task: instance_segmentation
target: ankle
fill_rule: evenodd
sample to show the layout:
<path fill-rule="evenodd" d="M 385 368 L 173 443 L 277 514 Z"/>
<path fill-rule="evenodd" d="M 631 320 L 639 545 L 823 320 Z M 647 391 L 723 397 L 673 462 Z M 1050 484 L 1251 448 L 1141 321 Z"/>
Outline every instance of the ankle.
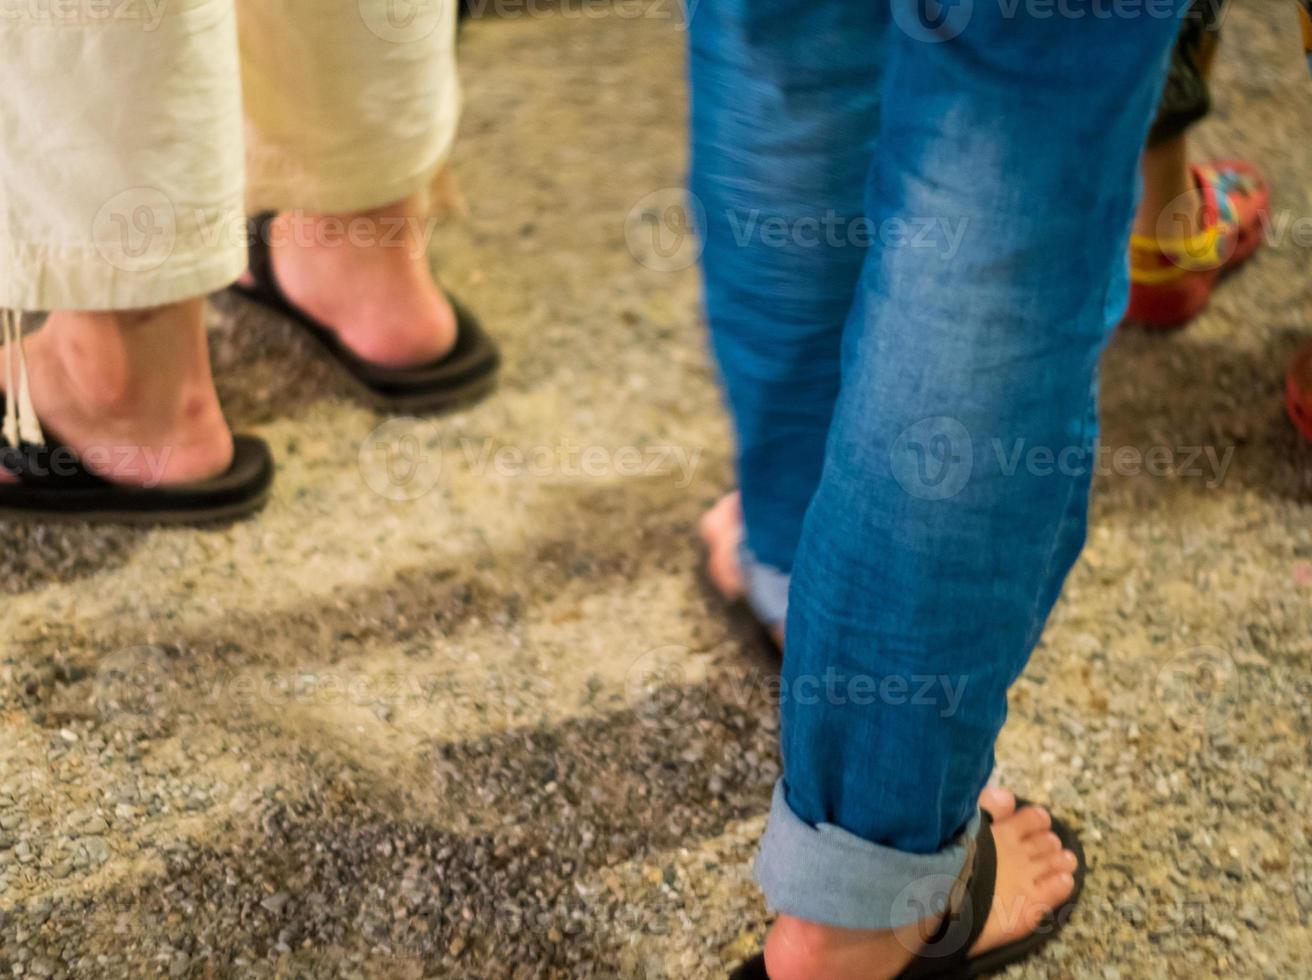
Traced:
<path fill-rule="evenodd" d="M 902 929 L 881 931 L 847 929 L 825 925 L 781 914 L 771 928 L 765 947 L 766 967 L 771 980 L 813 980 L 819 976 L 830 980 L 881 980 L 894 977 L 910 962 L 913 950 L 920 946 L 917 937 L 923 933 L 920 923 Z"/>
<path fill-rule="evenodd" d="M 358 262 L 360 253 L 383 255 L 398 253 L 411 259 L 422 258 L 426 253 L 423 223 L 416 197 L 411 197 L 379 207 L 350 212 L 329 213 L 283 212 L 274 217 L 269 228 L 271 252 L 284 257 L 293 254 L 330 266 L 335 263 L 352 264 Z"/>
<path fill-rule="evenodd" d="M 158 307 L 119 311 L 52 311 L 44 327 L 32 337 L 33 361 L 40 361 L 42 372 L 87 411 L 111 418 L 175 415 L 185 418 L 203 414 L 214 400 L 200 298 Z"/>
<path fill-rule="evenodd" d="M 374 365 L 402 369 L 430 363 L 446 355 L 455 343 L 457 327 L 455 313 L 435 282 L 425 254 L 425 229 L 414 198 L 366 211 L 335 215 L 279 214 L 268 230 L 274 277 L 290 301 L 319 323 L 331 329 L 354 355 Z"/>
<path fill-rule="evenodd" d="M 1133 231 L 1137 236 L 1153 239 L 1181 239 L 1190 237 L 1204 230 L 1203 197 L 1190 164 L 1186 139 L 1182 136 L 1146 149 L 1141 160 L 1142 196 L 1134 221 Z"/>

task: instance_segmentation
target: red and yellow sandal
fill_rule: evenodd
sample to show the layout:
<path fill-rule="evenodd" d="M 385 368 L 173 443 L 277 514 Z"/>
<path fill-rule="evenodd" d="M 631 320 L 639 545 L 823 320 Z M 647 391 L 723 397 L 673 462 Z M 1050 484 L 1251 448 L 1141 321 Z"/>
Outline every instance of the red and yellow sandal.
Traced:
<path fill-rule="evenodd" d="M 1223 160 L 1191 168 L 1203 197 L 1204 230 L 1188 237 L 1172 238 L 1134 235 L 1131 240 L 1131 290 L 1125 323 L 1150 329 L 1174 329 L 1186 325 L 1204 310 L 1218 281 L 1249 258 L 1261 246 L 1270 197 L 1268 185 L 1254 166 L 1239 160 Z"/>
<path fill-rule="evenodd" d="M 1303 346 L 1295 355 L 1286 373 L 1286 408 L 1290 419 L 1305 439 L 1312 441 L 1312 342 Z"/>

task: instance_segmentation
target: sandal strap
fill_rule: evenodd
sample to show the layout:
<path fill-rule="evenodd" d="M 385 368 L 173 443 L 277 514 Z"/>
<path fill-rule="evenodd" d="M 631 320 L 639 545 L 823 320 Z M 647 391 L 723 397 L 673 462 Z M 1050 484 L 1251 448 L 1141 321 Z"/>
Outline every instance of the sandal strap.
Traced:
<path fill-rule="evenodd" d="M 997 868 L 997 852 L 991 829 L 992 817 L 984 810 L 974 844 L 972 868 L 959 900 L 943 919 L 934 935 L 927 940 L 911 962 L 898 976 L 898 980 L 913 980 L 951 975 L 969 959 L 971 949 L 983 933 L 993 901 Z"/>
<path fill-rule="evenodd" d="M 29 379 L 23 346 L 21 325 L 22 311 L 6 308 L 0 311 L 0 341 L 5 347 L 4 368 L 4 392 L 5 408 L 2 435 L 5 444 L 12 446 L 28 443 L 39 445 L 44 442 L 44 437 L 31 400 Z"/>
<path fill-rule="evenodd" d="M 270 211 L 257 214 L 248 219 L 248 270 L 252 277 L 256 289 L 267 292 L 280 299 L 286 300 L 273 274 L 271 254 L 271 224 L 277 213 Z"/>

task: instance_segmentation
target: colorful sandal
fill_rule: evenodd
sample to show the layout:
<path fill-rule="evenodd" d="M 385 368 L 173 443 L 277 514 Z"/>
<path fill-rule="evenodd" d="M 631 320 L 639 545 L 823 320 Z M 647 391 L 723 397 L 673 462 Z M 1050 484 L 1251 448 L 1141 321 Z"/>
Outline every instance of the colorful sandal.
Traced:
<path fill-rule="evenodd" d="M 967 980 L 994 974 L 1031 956 L 1056 936 L 1069 919 L 1082 891 L 1087 865 L 1080 839 L 1071 828 L 1053 817 L 1051 828 L 1065 849 L 1074 853 L 1078 860 L 1073 891 L 1063 904 L 1044 917 L 1037 928 L 1027 936 L 975 956 L 970 956 L 970 950 L 982 934 L 993 904 L 997 867 L 997 856 L 988 813 L 983 812 L 974 852 L 974 863 L 966 886 L 955 908 L 947 914 L 935 934 L 927 941 L 909 965 L 898 975 L 897 980 Z M 729 980 L 769 980 L 762 953 L 738 966 Z M 1031 804 L 1018 799 L 1018 809 Z"/>
<path fill-rule="evenodd" d="M 1218 281 L 1248 260 L 1261 244 L 1270 198 L 1269 188 L 1256 168 L 1242 160 L 1224 160 L 1191 168 L 1203 197 L 1204 230 L 1195 235 L 1171 239 L 1133 235 L 1131 242 L 1131 289 L 1125 324 L 1154 329 L 1174 329 L 1186 325 L 1204 310 Z"/>
<path fill-rule="evenodd" d="M 1295 355 L 1286 373 L 1286 408 L 1290 419 L 1305 439 L 1312 441 L 1312 342 L 1302 347 Z"/>
<path fill-rule="evenodd" d="M 253 285 L 233 284 L 232 290 L 284 316 L 306 332 L 328 353 L 373 407 L 390 412 L 433 412 L 451 409 L 475 401 L 494 388 L 500 363 L 498 346 L 482 329 L 476 317 L 448 293 L 447 297 L 457 317 L 457 337 L 455 345 L 446 355 L 427 364 L 406 368 L 380 366 L 361 358 L 339 341 L 335 332 L 292 303 L 280 287 L 274 275 L 269 248 L 269 225 L 275 215 L 266 212 L 251 220 L 249 264 Z"/>

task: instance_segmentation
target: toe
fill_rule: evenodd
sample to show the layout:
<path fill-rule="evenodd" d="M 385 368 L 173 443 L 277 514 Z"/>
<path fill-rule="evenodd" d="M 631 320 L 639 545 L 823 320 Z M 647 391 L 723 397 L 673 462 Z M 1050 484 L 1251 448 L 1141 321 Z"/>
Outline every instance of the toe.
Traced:
<path fill-rule="evenodd" d="M 1064 874 L 1072 875 L 1078 867 L 1078 858 L 1074 853 L 1068 850 L 1059 850 L 1053 854 L 1048 856 L 1045 865 L 1045 873 L 1039 877 Z"/>
<path fill-rule="evenodd" d="M 1017 811 L 1007 822 L 1009 828 L 1023 837 L 1044 833 L 1050 830 L 1052 825 L 1051 817 L 1047 810 L 1038 806 L 1027 806 Z"/>
<path fill-rule="evenodd" d="M 1002 821 L 1012 816 L 1016 808 L 1016 798 L 1012 792 L 1002 787 L 990 786 L 983 790 L 979 798 L 979 805 L 990 814 L 995 821 Z"/>
<path fill-rule="evenodd" d="M 1069 898 L 1074 889 L 1074 877 L 1072 871 L 1061 871 L 1042 878 L 1034 884 L 1032 894 L 1033 910 L 1037 912 L 1036 921 L 1059 906 Z"/>
<path fill-rule="evenodd" d="M 1034 834 L 1026 839 L 1026 851 L 1028 859 L 1037 861 L 1057 855 L 1063 851 L 1060 839 L 1055 833 L 1048 831 Z"/>

